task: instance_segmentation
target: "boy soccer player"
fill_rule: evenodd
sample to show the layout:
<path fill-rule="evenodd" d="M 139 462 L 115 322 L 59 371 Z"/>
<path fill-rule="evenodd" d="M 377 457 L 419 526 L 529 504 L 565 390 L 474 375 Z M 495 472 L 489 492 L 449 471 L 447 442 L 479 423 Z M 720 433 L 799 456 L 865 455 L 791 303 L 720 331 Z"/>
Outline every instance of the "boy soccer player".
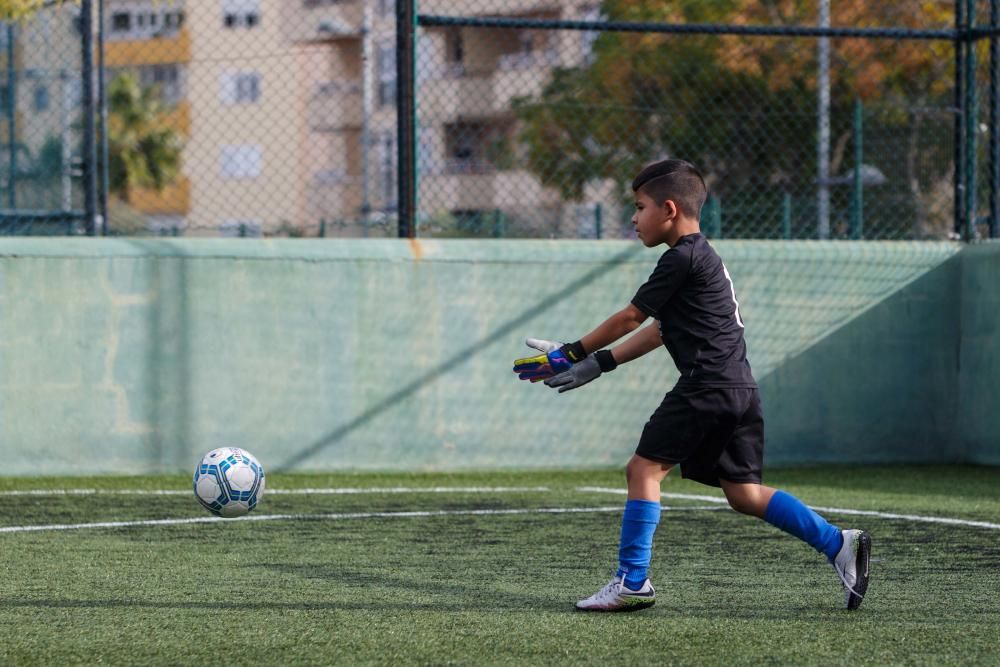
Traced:
<path fill-rule="evenodd" d="M 675 465 L 680 465 L 682 477 L 721 488 L 733 510 L 759 518 L 800 539 L 827 557 L 843 584 L 846 609 L 858 609 L 866 592 L 869 574 L 870 535 L 862 530 L 840 530 L 788 493 L 762 485 L 763 419 L 757 386 L 746 357 L 744 327 L 731 278 L 723 262 L 699 230 L 699 215 L 708 193 L 702 176 L 691 163 L 673 159 L 647 165 L 632 182 L 636 211 L 631 221 L 644 246 L 668 245 L 648 280 L 637 291 L 631 302 L 577 342 L 564 345 L 530 338 L 527 343 L 545 354 L 516 361 L 514 369 L 521 379 L 540 380 L 561 392 L 574 389 L 664 344 L 680 372 L 681 377 L 644 426 L 636 451 L 625 468 L 628 492 L 621 528 L 618 571 L 612 580 L 595 594 L 576 603 L 578 609 L 588 611 L 631 611 L 653 606 L 656 592 L 647 576 L 654 533 L 660 518 L 660 483 Z M 603 348 L 637 329 L 650 316 L 657 321 L 608 351 Z"/>

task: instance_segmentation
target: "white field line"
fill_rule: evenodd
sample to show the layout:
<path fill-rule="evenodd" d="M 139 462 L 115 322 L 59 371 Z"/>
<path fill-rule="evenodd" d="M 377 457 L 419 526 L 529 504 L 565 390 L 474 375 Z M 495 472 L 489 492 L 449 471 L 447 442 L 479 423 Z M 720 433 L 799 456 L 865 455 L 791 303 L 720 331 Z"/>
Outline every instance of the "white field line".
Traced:
<path fill-rule="evenodd" d="M 228 523 L 252 521 L 346 520 L 351 519 L 382 518 L 411 518 L 453 516 L 481 516 L 547 514 L 571 514 L 620 512 L 622 508 L 618 505 L 610 507 L 555 508 L 521 509 L 503 509 L 420 511 L 347 513 L 315 514 L 252 514 L 234 519 L 224 519 L 213 516 L 177 519 L 100 522 L 81 524 L 60 524 L 0 527 L 0 533 L 13 533 L 91 529 L 106 529 L 136 527 L 165 526 L 210 523 Z M 669 511 L 711 511 L 725 509 L 717 506 L 700 506 L 702 507 L 663 508 Z"/>
<path fill-rule="evenodd" d="M 374 494 L 428 493 L 511 493 L 544 492 L 550 491 L 549 487 L 400 487 L 334 488 L 312 488 L 266 489 L 265 495 L 329 495 Z M 0 497 L 17 496 L 54 496 L 133 495 L 168 496 L 192 494 L 192 490 L 160 490 L 96 489 L 47 489 L 0 491 Z"/>
<path fill-rule="evenodd" d="M 870 516 L 887 519 L 895 519 L 918 522 L 934 523 L 994 529 L 1000 529 L 1000 524 L 996 523 L 969 520 L 946 517 L 940 517 L 913 515 L 830 507 L 812 506 L 814 510 L 836 514 Z M 705 501 L 724 505 L 728 504 L 726 499 L 712 496 L 688 494 L 662 493 L 661 497 L 676 499 Z M 578 487 L 576 491 L 625 495 L 627 491 L 623 489 L 596 487 Z"/>

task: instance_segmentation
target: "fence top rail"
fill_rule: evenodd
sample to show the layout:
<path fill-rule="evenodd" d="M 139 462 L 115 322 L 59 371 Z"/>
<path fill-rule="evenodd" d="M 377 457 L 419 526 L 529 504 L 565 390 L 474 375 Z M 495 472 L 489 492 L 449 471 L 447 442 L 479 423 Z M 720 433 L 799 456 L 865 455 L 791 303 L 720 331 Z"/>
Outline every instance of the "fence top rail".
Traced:
<path fill-rule="evenodd" d="M 814 26 L 751 26 L 716 24 L 690 24 L 544 19 L 431 15 L 417 15 L 417 24 L 422 27 L 467 27 L 525 29 L 572 30 L 594 32 L 638 32 L 651 33 L 740 35 L 786 37 L 897 39 L 957 41 L 1000 36 L 1000 28 L 943 29 L 873 28 L 826 27 Z"/>

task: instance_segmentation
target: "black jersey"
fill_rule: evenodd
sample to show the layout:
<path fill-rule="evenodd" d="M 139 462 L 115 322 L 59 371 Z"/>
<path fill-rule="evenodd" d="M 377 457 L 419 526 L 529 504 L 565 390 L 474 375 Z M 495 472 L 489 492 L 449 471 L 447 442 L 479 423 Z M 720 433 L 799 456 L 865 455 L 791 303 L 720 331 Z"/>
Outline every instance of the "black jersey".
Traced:
<path fill-rule="evenodd" d="M 678 385 L 695 385 L 705 387 L 756 387 L 747 358 L 743 324 L 731 279 L 721 259 L 701 232 L 683 236 L 672 248 L 662 255 L 647 282 L 640 287 L 631 303 L 649 316 L 659 321 L 661 338 L 681 374 Z"/>

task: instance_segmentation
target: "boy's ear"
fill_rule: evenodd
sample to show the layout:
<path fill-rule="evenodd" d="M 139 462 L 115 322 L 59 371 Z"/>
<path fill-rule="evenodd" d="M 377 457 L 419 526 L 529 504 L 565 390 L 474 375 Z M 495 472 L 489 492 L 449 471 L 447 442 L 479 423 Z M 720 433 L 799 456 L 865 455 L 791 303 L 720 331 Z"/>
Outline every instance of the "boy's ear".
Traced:
<path fill-rule="evenodd" d="M 679 210 L 675 202 L 670 199 L 666 199 L 663 203 L 661 207 L 665 212 L 668 219 L 672 219 L 679 216 Z"/>

